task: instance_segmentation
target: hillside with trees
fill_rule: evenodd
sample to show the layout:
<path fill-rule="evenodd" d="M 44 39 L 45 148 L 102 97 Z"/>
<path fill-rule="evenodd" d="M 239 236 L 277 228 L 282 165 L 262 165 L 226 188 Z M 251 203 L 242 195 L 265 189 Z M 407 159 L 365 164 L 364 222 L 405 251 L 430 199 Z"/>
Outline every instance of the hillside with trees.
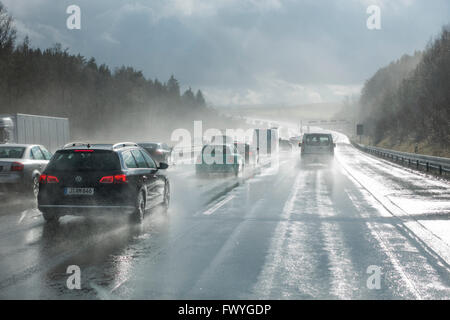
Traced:
<path fill-rule="evenodd" d="M 0 1 L 0 114 L 19 113 L 65 117 L 70 119 L 72 139 L 95 139 L 107 142 L 122 139 L 142 140 L 151 138 L 169 140 L 171 131 L 177 128 L 192 129 L 192 120 L 203 120 L 206 126 L 221 128 L 224 122 L 229 126 L 233 126 L 233 121 L 218 114 L 217 110 L 207 107 L 203 94 L 200 90 L 195 92 L 190 88 L 182 93 L 178 82 L 173 75 L 166 83 L 156 79 L 146 79 L 141 71 L 125 66 L 112 70 L 104 64 L 98 64 L 94 58 L 87 59 L 81 55 L 73 55 L 59 45 L 46 49 L 32 48 L 28 38 L 17 44 L 13 19 Z"/>
<path fill-rule="evenodd" d="M 418 152 L 440 156 L 450 156 L 450 27 L 444 27 L 440 35 L 427 46 L 423 52 L 417 52 L 412 56 L 405 55 L 400 59 L 381 69 L 365 83 L 359 101 L 349 99 L 345 101 L 342 113 L 347 115 L 352 112 L 356 116 L 355 121 L 363 123 L 365 127 L 366 140 L 375 145 L 407 151 L 413 151 L 416 144 L 420 147 Z"/>

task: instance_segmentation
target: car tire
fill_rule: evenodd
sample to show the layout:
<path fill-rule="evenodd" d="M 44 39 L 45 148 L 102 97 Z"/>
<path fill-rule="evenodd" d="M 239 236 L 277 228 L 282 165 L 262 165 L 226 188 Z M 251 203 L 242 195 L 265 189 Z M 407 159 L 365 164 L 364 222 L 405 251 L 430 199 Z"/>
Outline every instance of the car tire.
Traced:
<path fill-rule="evenodd" d="M 59 216 L 57 214 L 49 212 L 42 212 L 43 217 L 46 222 L 49 223 L 57 223 L 59 219 Z"/>
<path fill-rule="evenodd" d="M 33 177 L 31 184 L 31 195 L 32 195 L 35 197 L 33 198 L 37 198 L 39 190 L 39 176 L 37 175 Z"/>
<path fill-rule="evenodd" d="M 167 215 L 170 204 L 170 185 L 168 181 L 165 186 L 164 193 L 163 208 L 165 215 L 166 213 Z"/>
<path fill-rule="evenodd" d="M 132 214 L 131 217 L 132 221 L 139 224 L 143 222 L 145 213 L 145 198 L 144 196 L 145 192 L 141 190 L 138 194 L 136 198 L 135 206 L 135 210 Z"/>

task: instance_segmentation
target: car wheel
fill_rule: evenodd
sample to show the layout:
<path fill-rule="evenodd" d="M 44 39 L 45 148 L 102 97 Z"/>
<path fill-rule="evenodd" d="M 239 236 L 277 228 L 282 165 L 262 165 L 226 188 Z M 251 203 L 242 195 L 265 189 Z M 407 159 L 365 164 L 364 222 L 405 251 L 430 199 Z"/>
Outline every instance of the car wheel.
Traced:
<path fill-rule="evenodd" d="M 164 191 L 164 199 L 163 204 L 164 212 L 167 214 L 169 208 L 170 202 L 170 186 L 169 182 L 167 182 Z"/>
<path fill-rule="evenodd" d="M 131 219 L 132 217 L 133 222 L 140 223 L 144 220 L 145 206 L 145 204 L 144 191 L 140 191 L 136 199 L 135 210 L 132 214 Z"/>
<path fill-rule="evenodd" d="M 43 217 L 46 222 L 49 223 L 54 223 L 58 222 L 59 218 L 59 216 L 57 214 L 48 212 L 42 212 Z"/>
<path fill-rule="evenodd" d="M 36 198 L 37 198 L 39 190 L 39 176 L 35 176 L 34 178 L 33 176 L 32 185 L 32 195 Z"/>

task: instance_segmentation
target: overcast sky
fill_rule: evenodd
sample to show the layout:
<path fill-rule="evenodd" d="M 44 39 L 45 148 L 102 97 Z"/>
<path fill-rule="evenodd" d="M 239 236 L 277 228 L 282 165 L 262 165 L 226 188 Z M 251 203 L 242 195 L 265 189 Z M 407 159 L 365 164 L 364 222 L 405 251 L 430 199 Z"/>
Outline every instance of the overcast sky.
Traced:
<path fill-rule="evenodd" d="M 450 23 L 450 0 L 195 0 L 1 0 L 15 18 L 19 36 L 29 35 L 33 46 L 44 48 L 59 42 L 73 53 L 80 53 L 112 67 L 129 65 L 143 71 L 146 76 L 166 81 L 172 73 L 185 86 L 203 90 L 209 102 L 215 105 L 268 104 L 291 105 L 320 102 L 341 101 L 344 95 L 357 94 L 365 80 L 381 67 L 405 53 L 410 54 L 425 47 L 428 41 L 439 33 L 443 25 Z M 66 8 L 74 3 L 81 8 L 81 30 L 67 30 L 66 25 Z M 381 30 L 367 30 L 367 7 L 373 3 L 381 7 Z"/>

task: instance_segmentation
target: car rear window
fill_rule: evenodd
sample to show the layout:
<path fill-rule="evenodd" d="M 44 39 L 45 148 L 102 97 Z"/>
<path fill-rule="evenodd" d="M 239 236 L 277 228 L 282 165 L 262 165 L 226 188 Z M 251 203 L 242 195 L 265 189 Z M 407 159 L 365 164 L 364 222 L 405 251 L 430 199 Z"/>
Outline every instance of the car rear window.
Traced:
<path fill-rule="evenodd" d="M 9 159 L 18 159 L 22 158 L 24 153 L 25 149 L 24 147 L 0 147 L 0 158 Z"/>
<path fill-rule="evenodd" d="M 108 150 L 96 150 L 93 149 L 89 150 L 80 151 L 74 150 L 65 150 L 57 151 L 47 167 L 47 170 L 54 171 L 115 171 L 121 168 L 119 159 L 116 153 Z"/>
<path fill-rule="evenodd" d="M 318 135 L 309 135 L 305 137 L 305 141 L 306 145 L 315 146 L 326 146 L 330 145 L 331 141 L 331 139 L 329 135 L 322 135 L 316 134 Z"/>

